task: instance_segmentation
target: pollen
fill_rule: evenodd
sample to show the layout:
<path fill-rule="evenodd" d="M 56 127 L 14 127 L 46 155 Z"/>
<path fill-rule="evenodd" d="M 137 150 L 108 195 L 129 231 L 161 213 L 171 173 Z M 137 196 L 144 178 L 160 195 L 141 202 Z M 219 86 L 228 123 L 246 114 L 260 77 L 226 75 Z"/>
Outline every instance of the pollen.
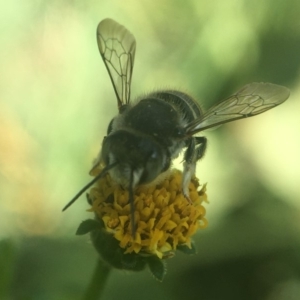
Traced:
<path fill-rule="evenodd" d="M 137 253 L 145 256 L 154 255 L 160 258 L 165 258 L 171 256 L 174 251 L 180 246 L 186 246 L 191 248 L 191 237 L 200 229 L 205 229 L 208 223 L 205 217 L 206 211 L 203 205 L 207 201 L 206 188 L 206 184 L 200 186 L 199 181 L 195 176 L 189 184 L 189 191 L 190 201 L 183 195 L 181 187 L 182 175 L 181 171 L 175 169 L 170 172 L 170 175 L 157 185 L 151 186 L 140 186 L 135 191 L 134 197 L 136 233 L 135 237 L 132 236 L 132 232 L 129 198 L 129 193 L 120 186 L 115 183 L 108 174 L 98 181 L 94 187 L 90 190 L 89 197 L 92 207 L 88 210 L 96 214 L 96 218 L 102 220 L 104 224 L 104 229 L 113 236 L 119 242 L 119 246 L 124 250 L 124 253 Z"/>

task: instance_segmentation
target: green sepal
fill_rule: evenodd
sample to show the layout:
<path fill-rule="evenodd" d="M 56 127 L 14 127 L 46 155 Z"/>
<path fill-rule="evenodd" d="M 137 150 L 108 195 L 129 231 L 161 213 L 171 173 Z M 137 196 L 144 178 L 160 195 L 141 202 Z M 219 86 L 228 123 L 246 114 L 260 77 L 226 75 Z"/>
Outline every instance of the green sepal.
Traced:
<path fill-rule="evenodd" d="M 161 282 L 162 282 L 164 277 L 166 274 L 166 269 L 164 261 L 155 256 L 152 256 L 147 258 L 147 262 L 151 273 L 154 277 L 156 279 Z"/>
<path fill-rule="evenodd" d="M 118 269 L 134 271 L 140 271 L 144 269 L 146 265 L 146 262 L 143 257 L 135 253 L 125 254 L 125 250 L 119 246 L 119 241 L 115 239 L 113 235 L 109 233 L 105 232 L 106 231 L 102 229 L 99 229 L 91 231 L 91 239 L 95 248 L 102 258 L 102 259 L 108 263 L 113 267 Z"/>
<path fill-rule="evenodd" d="M 92 219 L 88 219 L 88 220 L 83 221 L 79 226 L 76 232 L 76 235 L 83 235 L 88 233 L 94 230 L 99 230 L 101 227 L 101 223 L 96 220 Z"/>
<path fill-rule="evenodd" d="M 146 262 L 144 258 L 139 255 L 135 253 L 131 253 L 127 254 L 123 254 L 122 261 L 122 262 L 124 269 L 129 270 L 136 271 L 140 271 L 144 269 L 146 265 Z"/>
<path fill-rule="evenodd" d="M 191 244 L 191 248 L 189 248 L 186 244 L 180 245 L 177 246 L 177 250 L 178 250 L 184 253 L 185 254 L 192 255 L 197 253 L 197 250 L 194 242 L 192 240 Z"/>

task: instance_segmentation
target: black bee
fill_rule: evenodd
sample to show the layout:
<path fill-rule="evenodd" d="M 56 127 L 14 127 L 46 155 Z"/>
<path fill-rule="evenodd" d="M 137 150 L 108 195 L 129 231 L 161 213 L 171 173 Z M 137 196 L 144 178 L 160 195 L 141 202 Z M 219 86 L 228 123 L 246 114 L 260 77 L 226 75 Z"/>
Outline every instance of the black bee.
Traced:
<path fill-rule="evenodd" d="M 197 133 L 209 128 L 240 119 L 254 116 L 264 112 L 284 102 L 289 96 L 289 90 L 285 87 L 269 83 L 253 83 L 246 85 L 234 94 L 212 107 L 204 113 L 196 101 L 188 95 L 178 90 L 161 90 L 145 95 L 130 103 L 131 82 L 136 46 L 136 41 L 133 35 L 124 27 L 111 19 L 105 19 L 99 23 L 97 30 L 97 39 L 99 50 L 111 80 L 117 99 L 119 114 L 112 119 L 108 127 L 107 134 L 103 141 L 101 150 L 96 160 L 93 169 L 100 164 L 104 166 L 103 171 L 88 184 L 67 204 L 63 210 L 67 209 L 81 194 L 107 173 L 109 173 L 112 179 L 129 191 L 133 234 L 135 234 L 133 193 L 137 186 L 154 182 L 170 168 L 172 162 L 184 148 L 182 191 L 189 202 L 188 184 L 195 172 L 196 162 L 204 156 L 208 140 L 203 136 L 193 136 Z"/>

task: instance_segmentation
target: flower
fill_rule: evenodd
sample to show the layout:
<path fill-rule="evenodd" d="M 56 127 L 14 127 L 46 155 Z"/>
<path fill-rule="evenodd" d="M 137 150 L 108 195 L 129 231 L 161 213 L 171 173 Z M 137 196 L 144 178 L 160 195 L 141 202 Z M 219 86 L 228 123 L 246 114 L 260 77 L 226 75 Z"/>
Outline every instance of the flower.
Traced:
<path fill-rule="evenodd" d="M 106 174 L 98 180 L 87 196 L 90 206 L 89 211 L 94 213 L 96 219 L 89 219 L 82 222 L 75 233 L 79 235 L 90 233 L 93 244 L 103 260 L 111 266 L 120 269 L 139 271 L 148 266 L 152 274 L 157 280 L 162 281 L 166 273 L 164 259 L 174 256 L 175 249 L 191 255 L 196 252 L 194 245 L 191 238 L 198 230 L 206 227 L 205 209 L 203 205 L 207 201 L 206 184 L 201 187 L 197 178 L 192 178 L 189 187 L 189 199 L 185 198 L 182 192 L 182 172 L 174 168 L 160 183 L 147 186 L 140 186 L 134 190 L 134 217 L 136 230 L 134 237 L 132 234 L 131 213 L 129 199 L 129 193 L 111 179 L 110 175 Z M 92 177 L 101 174 L 101 168 L 92 170 Z"/>
<path fill-rule="evenodd" d="M 124 249 L 124 254 L 134 253 L 144 256 L 149 256 L 154 255 L 161 259 L 172 256 L 175 250 L 179 247 L 186 246 L 191 249 L 191 237 L 195 234 L 198 229 L 203 229 L 208 225 L 205 216 L 206 211 L 202 202 L 207 202 L 206 185 L 200 186 L 197 178 L 193 178 L 189 186 L 189 194 L 191 202 L 183 196 L 181 185 L 182 175 L 181 171 L 174 169 L 167 178 L 158 184 L 153 186 L 140 186 L 135 191 L 134 200 L 135 212 L 136 234 L 133 238 L 132 231 L 129 198 L 129 193 L 120 186 L 115 183 L 108 174 L 99 180 L 94 187 L 90 190 L 89 197 L 92 207 L 90 210 L 96 214 L 96 218 L 102 221 L 106 232 L 113 236 L 118 242 L 120 248 Z M 96 176 L 99 172 L 96 172 L 92 175 Z"/>

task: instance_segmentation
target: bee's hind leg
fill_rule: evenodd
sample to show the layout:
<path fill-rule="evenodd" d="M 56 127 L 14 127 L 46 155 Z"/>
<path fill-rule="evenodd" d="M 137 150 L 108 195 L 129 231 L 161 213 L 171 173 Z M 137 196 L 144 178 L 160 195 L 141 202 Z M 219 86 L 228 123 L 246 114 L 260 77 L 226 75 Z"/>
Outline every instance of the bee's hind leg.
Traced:
<path fill-rule="evenodd" d="M 184 154 L 184 166 L 182 180 L 182 190 L 184 195 L 187 200 L 191 203 L 191 200 L 189 196 L 189 184 L 191 180 L 192 176 L 194 176 L 197 161 L 203 157 L 205 153 L 207 146 L 207 139 L 204 137 L 193 137 L 189 140 L 187 148 Z"/>

